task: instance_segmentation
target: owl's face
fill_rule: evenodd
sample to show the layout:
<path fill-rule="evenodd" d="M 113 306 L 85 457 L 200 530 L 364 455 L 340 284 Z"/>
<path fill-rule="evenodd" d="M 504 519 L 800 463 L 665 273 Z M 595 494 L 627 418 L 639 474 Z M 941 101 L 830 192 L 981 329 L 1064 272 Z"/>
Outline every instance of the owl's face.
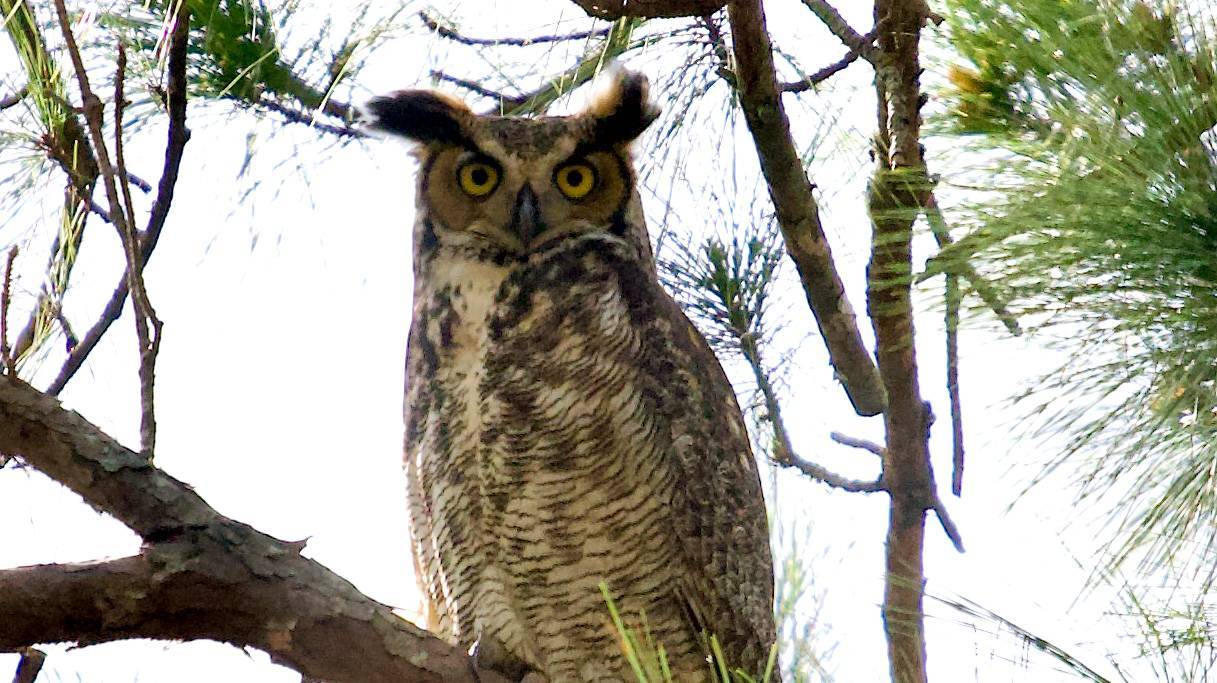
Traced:
<path fill-rule="evenodd" d="M 420 214 L 425 214 L 426 225 L 439 243 L 485 247 L 523 257 L 570 235 L 605 231 L 623 236 L 641 219 L 628 145 L 654 118 L 657 112 L 647 101 L 645 77 L 620 71 L 608 91 L 582 113 L 569 117 L 520 118 L 476 115 L 460 102 L 429 91 L 403 91 L 368 103 L 374 126 L 419 143 L 420 173 L 417 201 Z"/>

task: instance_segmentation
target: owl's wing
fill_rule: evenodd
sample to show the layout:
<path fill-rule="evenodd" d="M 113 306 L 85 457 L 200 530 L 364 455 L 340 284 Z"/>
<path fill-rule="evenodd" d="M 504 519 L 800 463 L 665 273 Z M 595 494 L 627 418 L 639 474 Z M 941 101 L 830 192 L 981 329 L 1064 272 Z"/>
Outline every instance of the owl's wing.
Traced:
<path fill-rule="evenodd" d="M 763 669 L 775 637 L 773 594 L 773 568 L 767 517 L 757 464 L 752 453 L 744 421 L 729 380 L 706 341 L 669 296 L 659 290 L 648 337 L 664 340 L 671 352 L 678 381 L 661 402 L 672 433 L 671 462 L 676 481 L 683 483 L 674 494 L 672 516 L 681 544 L 689 580 L 686 599 L 706 632 L 717 637 L 731 665 L 754 671 Z"/>

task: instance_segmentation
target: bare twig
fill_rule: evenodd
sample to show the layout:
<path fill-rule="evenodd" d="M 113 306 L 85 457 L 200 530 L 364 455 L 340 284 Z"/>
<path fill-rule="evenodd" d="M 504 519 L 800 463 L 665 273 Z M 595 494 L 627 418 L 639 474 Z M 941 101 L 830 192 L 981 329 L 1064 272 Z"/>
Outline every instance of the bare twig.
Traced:
<path fill-rule="evenodd" d="M 635 19 L 624 19 L 614 23 L 604 41 L 588 49 L 584 56 L 572 67 L 548 79 L 540 86 L 534 90 L 514 96 L 487 88 L 478 83 L 446 74 L 438 71 L 432 72 L 433 77 L 453 83 L 478 94 L 496 100 L 496 105 L 486 114 L 495 115 L 520 115 L 542 113 L 558 98 L 593 79 L 603 66 L 639 44 L 631 40 L 632 32 L 642 21 Z"/>
<path fill-rule="evenodd" d="M 962 421 L 962 412 L 959 381 L 959 363 L 958 332 L 961 294 L 959 290 L 958 277 L 949 272 L 946 276 L 945 307 L 947 385 L 949 399 L 952 430 L 952 493 L 956 496 L 961 496 L 965 457 Z"/>
<path fill-rule="evenodd" d="M 79 343 L 79 339 L 76 335 L 70 323 L 64 314 L 62 309 L 62 305 L 55 305 L 53 308 L 53 313 L 56 321 L 59 325 L 65 338 L 66 351 L 70 353 L 75 346 Z"/>
<path fill-rule="evenodd" d="M 849 25 L 836 9 L 825 0 L 802 0 L 804 5 L 816 15 L 821 21 L 846 47 L 868 61 L 873 61 L 875 57 L 875 31 L 865 35 L 859 33 Z"/>
<path fill-rule="evenodd" d="M 432 70 L 429 75 L 435 79 L 453 84 L 459 87 L 481 96 L 496 100 L 499 104 L 499 109 L 511 109 L 521 106 L 530 99 L 530 95 L 511 95 L 483 86 L 478 82 L 451 75 L 439 70 Z"/>
<path fill-rule="evenodd" d="M 13 679 L 13 683 L 34 683 L 44 664 L 47 657 L 45 653 L 32 647 L 26 647 L 21 649 L 20 654 L 20 659 Z"/>
<path fill-rule="evenodd" d="M 952 543 L 956 550 L 961 553 L 965 552 L 963 541 L 959 531 L 955 523 L 948 513 L 943 502 L 936 498 L 932 508 L 939 521 L 944 533 Z"/>
<path fill-rule="evenodd" d="M 829 437 L 835 442 L 845 446 L 867 451 L 881 458 L 885 456 L 885 449 L 880 445 L 868 440 L 853 437 L 837 432 L 832 432 Z"/>
<path fill-rule="evenodd" d="M 629 17 L 636 18 L 665 18 L 702 16 L 716 12 L 724 6 L 726 0 L 571 0 L 592 17 L 608 20 L 616 20 Z"/>
<path fill-rule="evenodd" d="M 805 294 L 829 353 L 830 360 L 856 411 L 863 415 L 874 415 L 883 411 L 886 400 L 882 383 L 870 354 L 863 343 L 853 308 L 848 299 L 821 222 L 818 206 L 791 133 L 776 81 L 771 46 L 759 0 L 733 0 L 728 5 L 737 68 L 738 90 L 746 121 L 753 137 L 787 249 L 799 272 Z"/>
<path fill-rule="evenodd" d="M 809 90 L 853 64 L 861 55 L 860 51 L 851 49 L 846 55 L 839 60 L 809 75 L 802 80 L 782 83 L 779 87 L 782 92 L 788 92 L 797 93 Z M 873 31 L 863 37 L 869 44 L 873 43 L 877 33 Z"/>
<path fill-rule="evenodd" d="M 162 324 L 157 316 L 148 296 L 143 276 L 143 262 L 138 252 L 138 239 L 133 225 L 134 213 L 125 164 L 123 144 L 123 114 L 125 107 L 125 74 L 127 61 L 125 47 L 120 41 L 118 46 L 114 101 L 115 147 L 115 162 L 126 213 L 129 219 L 121 228 L 120 234 L 126 259 L 128 282 L 132 295 L 135 323 L 139 348 L 139 364 L 141 423 L 141 453 L 150 460 L 154 452 L 156 436 L 155 403 L 155 364 L 159 349 Z"/>
<path fill-rule="evenodd" d="M 925 273 L 918 277 L 919 282 L 940 272 L 956 274 L 967 280 L 971 288 L 994 313 L 1013 336 L 1020 336 L 1022 331 L 1017 319 L 1009 311 L 1006 304 L 990 284 L 981 277 L 969 263 L 960 258 L 951 260 L 944 264 L 934 263 L 928 264 Z M 931 193 L 926 201 L 925 215 L 940 249 L 948 249 L 954 242 L 941 209 L 936 200 L 936 195 Z"/>
<path fill-rule="evenodd" d="M 141 267 L 148 262 L 156 246 L 171 207 L 185 146 L 191 136 L 186 124 L 186 81 L 187 43 L 189 35 L 189 15 L 184 3 L 177 3 L 178 15 L 169 40 L 168 79 L 166 94 L 169 122 L 164 166 L 146 228 L 140 241 Z M 129 291 L 128 281 L 124 274 L 95 324 L 87 332 L 70 354 L 60 371 L 46 391 L 51 395 L 58 395 L 83 364 L 108 329 L 120 316 Z"/>
<path fill-rule="evenodd" d="M 361 138 L 366 137 L 366 133 L 348 125 L 334 125 L 316 120 L 316 116 L 288 106 L 268 98 L 259 99 L 258 105 L 282 115 L 287 121 L 306 125 L 319 131 L 335 135 L 339 137 Z"/>
<path fill-rule="evenodd" d="M 461 44 L 475 46 L 526 46 L 546 43 L 570 41 L 604 37 L 611 31 L 611 27 L 587 31 L 576 32 L 567 34 L 542 35 L 523 38 L 498 38 L 488 39 L 465 36 L 449 26 L 444 25 L 424 11 L 420 11 L 419 15 L 425 25 L 439 36 Z"/>
<path fill-rule="evenodd" d="M 774 463 L 797 470 L 810 478 L 835 488 L 847 491 L 868 493 L 886 490 L 882 478 L 869 481 L 850 479 L 837 474 L 819 465 L 802 458 L 796 452 L 786 431 L 780 402 L 764 368 L 755 340 L 749 336 L 741 339 L 741 350 L 752 370 L 763 399 L 768 420 L 772 426 L 774 439 L 773 440 L 772 459 Z"/>
<path fill-rule="evenodd" d="M 6 373 L 11 377 L 16 377 L 16 365 L 8 341 L 8 321 L 11 298 L 11 290 L 12 272 L 19 249 L 14 244 L 8 251 L 3 277 L 2 291 L 0 289 L 0 360 Z"/>
<path fill-rule="evenodd" d="M 133 185 L 146 194 L 151 192 L 152 188 L 149 183 L 133 173 L 129 171 L 126 171 L 125 176 L 128 182 Z"/>
<path fill-rule="evenodd" d="M 21 102 L 28 94 L 28 86 L 23 86 L 13 94 L 2 98 L 0 98 L 0 111 L 10 108 Z"/>

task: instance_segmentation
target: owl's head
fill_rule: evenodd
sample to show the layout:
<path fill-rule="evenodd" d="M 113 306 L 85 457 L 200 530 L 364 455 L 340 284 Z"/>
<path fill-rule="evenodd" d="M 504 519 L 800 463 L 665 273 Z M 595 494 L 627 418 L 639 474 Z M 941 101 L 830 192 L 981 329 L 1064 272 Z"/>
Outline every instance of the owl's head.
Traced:
<path fill-rule="evenodd" d="M 521 259 L 569 236 L 590 233 L 612 233 L 637 245 L 642 256 L 649 259 L 649 248 L 629 150 L 630 143 L 656 118 L 658 111 L 649 101 L 646 77 L 622 70 L 613 73 L 607 88 L 584 110 L 572 116 L 527 118 L 477 115 L 459 100 L 432 91 L 409 90 L 374 99 L 365 106 L 374 128 L 417 142 L 420 171 L 416 204 L 419 214 L 417 248 L 428 251 L 445 244 Z"/>

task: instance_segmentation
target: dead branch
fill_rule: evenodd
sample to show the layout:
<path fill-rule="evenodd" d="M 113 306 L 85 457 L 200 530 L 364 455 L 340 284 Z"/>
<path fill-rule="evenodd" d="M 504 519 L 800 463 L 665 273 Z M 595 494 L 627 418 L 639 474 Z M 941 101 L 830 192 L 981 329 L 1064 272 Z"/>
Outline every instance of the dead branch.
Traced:
<path fill-rule="evenodd" d="M 28 94 L 28 86 L 23 86 L 14 93 L 14 94 L 0 98 L 0 111 L 10 108 L 21 102 Z"/>
<path fill-rule="evenodd" d="M 943 263 L 936 259 L 927 265 L 925 272 L 918 277 L 918 283 L 940 272 L 958 275 L 968 281 L 971 288 L 994 313 L 1013 336 L 1021 336 L 1022 330 L 1014 315 L 1009 312 L 1007 305 L 988 282 L 983 279 L 968 262 L 959 257 Z M 936 195 L 931 192 L 925 205 L 925 215 L 941 251 L 946 250 L 955 243 L 941 209 L 936 200 Z"/>
<path fill-rule="evenodd" d="M 958 331 L 961 297 L 957 276 L 948 272 L 946 276 L 945 293 L 945 329 L 947 385 L 952 431 L 952 493 L 956 496 L 961 496 L 965 456 L 963 437 L 961 397 L 959 383 L 959 366 Z"/>
<path fill-rule="evenodd" d="M 150 459 L 154 453 L 156 430 L 154 403 L 154 374 L 156 357 L 159 349 L 161 324 L 150 301 L 144 281 L 142 261 L 137 253 L 138 240 L 133 223 L 135 214 L 131 197 L 129 178 L 126 169 L 123 140 L 124 135 L 123 118 L 126 103 L 124 90 L 127 60 L 125 47 L 120 41 L 117 52 L 114 103 L 114 134 L 115 168 L 128 221 L 120 227 L 120 239 L 123 245 L 128 281 L 132 296 L 139 352 L 140 405 L 141 409 L 141 454 Z"/>
<path fill-rule="evenodd" d="M 773 444 L 771 458 L 775 464 L 794 469 L 808 477 L 832 487 L 852 492 L 870 493 L 886 490 L 882 477 L 871 481 L 849 479 L 833 472 L 824 467 L 800 457 L 795 450 L 786 430 L 780 402 L 764 368 L 755 339 L 749 336 L 741 339 L 741 351 L 752 370 L 763 400 L 768 419 L 773 429 Z"/>
<path fill-rule="evenodd" d="M 607 20 L 615 20 L 627 17 L 640 18 L 659 18 L 690 17 L 712 14 L 724 6 L 726 0 L 571 0 L 590 16 Z"/>
<path fill-rule="evenodd" d="M 441 37 L 461 44 L 473 46 L 526 46 L 556 42 L 562 42 L 606 37 L 613 28 L 609 27 L 600 29 L 562 34 L 541 35 L 522 38 L 515 38 L 509 37 L 488 39 L 484 38 L 476 38 L 463 35 L 450 26 L 444 25 L 424 11 L 420 11 L 419 16 L 426 27 Z"/>
<path fill-rule="evenodd" d="M 389 608 L 360 594 L 353 586 L 321 565 L 300 555 L 301 544 L 284 543 L 218 513 L 188 486 L 159 470 L 141 455 L 125 448 L 76 413 L 64 410 L 56 400 L 15 379 L 0 383 L 0 452 L 16 456 L 73 490 L 95 509 L 111 515 L 145 538 L 145 550 L 138 556 L 96 564 L 25 567 L 0 572 L 0 649 L 14 649 L 38 642 L 74 641 L 86 644 L 136 637 L 171 639 L 204 638 L 263 649 L 276 661 L 324 681 L 506 681 L 492 672 L 473 671 L 468 656 L 394 615 Z"/>
<path fill-rule="evenodd" d="M 363 138 L 368 136 L 363 131 L 348 125 L 341 126 L 318 121 L 315 114 L 291 107 L 271 99 L 264 97 L 256 104 L 279 114 L 289 122 L 303 124 L 322 132 L 331 134 L 343 138 Z"/>
<path fill-rule="evenodd" d="M 961 535 L 955 523 L 948 513 L 944 504 L 940 499 L 936 497 L 932 509 L 940 523 L 941 528 L 956 550 L 961 553 L 965 552 L 965 549 Z"/>
<path fill-rule="evenodd" d="M 440 70 L 432 70 L 429 75 L 435 79 L 453 84 L 477 95 L 495 100 L 498 104 L 497 110 L 510 110 L 521 106 L 528 102 L 530 95 L 509 95 L 500 91 L 494 90 L 486 87 L 477 82 L 448 74 Z"/>
<path fill-rule="evenodd" d="M 179 21 L 175 23 L 168 45 L 168 81 L 166 89 L 166 101 L 169 119 L 164 165 L 146 227 L 139 239 L 139 261 L 141 269 L 148 262 L 157 244 L 172 204 L 185 146 L 191 136 L 186 124 L 186 77 L 187 43 L 189 33 L 188 18 L 185 7 L 179 4 L 181 13 Z M 124 274 L 96 322 L 74 348 L 47 390 L 50 395 L 58 395 L 83 364 L 108 329 L 120 316 L 129 291 L 128 277 Z"/>
<path fill-rule="evenodd" d="M 11 352 L 8 340 L 8 318 L 11 300 L 11 292 L 12 272 L 18 251 L 18 246 L 14 245 L 8 250 L 3 277 L 2 289 L 0 289 L 0 361 L 4 370 L 10 377 L 16 377 L 16 364 Z"/>
<path fill-rule="evenodd" d="M 880 445 L 868 440 L 853 437 L 837 432 L 832 432 L 829 437 L 835 442 L 845 446 L 867 451 L 881 458 L 885 457 L 885 449 Z"/>
<path fill-rule="evenodd" d="M 868 61 L 873 61 L 875 54 L 874 40 L 876 36 L 874 31 L 865 35 L 861 34 L 850 26 L 835 8 L 825 0 L 802 0 L 804 5 L 821 20 L 824 25 L 844 44 L 853 52 Z"/>
<path fill-rule="evenodd" d="M 852 49 L 839 60 L 809 75 L 801 80 L 781 83 L 779 87 L 782 92 L 798 93 L 807 91 L 843 70 L 855 62 L 863 54 L 859 51 Z M 874 42 L 877 32 L 873 31 L 862 37 L 870 46 Z"/>
<path fill-rule="evenodd" d="M 476 82 L 452 76 L 441 71 L 433 71 L 431 76 L 452 83 L 482 96 L 495 100 L 496 105 L 485 114 L 510 116 L 542 113 L 560 97 L 592 80 L 600 71 L 602 67 L 637 45 L 631 38 L 633 30 L 639 25 L 640 20 L 625 20 L 614 23 L 604 41 L 589 48 L 582 58 L 570 68 L 548 79 L 536 89 L 516 95 L 510 95 L 487 88 Z"/>
<path fill-rule="evenodd" d="M 46 659 L 46 653 L 31 647 L 26 647 L 21 649 L 19 663 L 13 679 L 13 683 L 34 683 L 44 664 Z"/>
<path fill-rule="evenodd" d="M 796 265 L 808 301 L 828 350 L 831 362 L 855 409 L 861 416 L 882 413 L 886 400 L 883 387 L 873 361 L 862 340 L 853 308 L 847 297 L 820 220 L 819 210 L 809 181 L 793 140 L 776 81 L 771 46 L 759 0 L 733 0 L 728 5 L 737 68 L 738 90 L 746 121 L 753 137 L 789 255 Z"/>

